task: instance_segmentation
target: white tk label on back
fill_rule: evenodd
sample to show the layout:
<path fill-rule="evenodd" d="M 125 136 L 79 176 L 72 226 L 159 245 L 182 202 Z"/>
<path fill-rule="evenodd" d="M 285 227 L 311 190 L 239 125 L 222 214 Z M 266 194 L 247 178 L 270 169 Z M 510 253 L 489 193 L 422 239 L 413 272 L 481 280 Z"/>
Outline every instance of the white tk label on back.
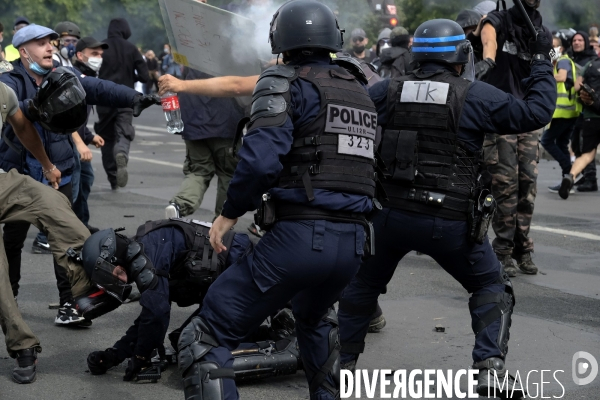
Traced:
<path fill-rule="evenodd" d="M 400 102 L 405 103 L 417 103 L 440 104 L 446 104 L 448 95 L 449 87 L 449 83 L 426 81 L 406 81 L 403 86 Z"/>

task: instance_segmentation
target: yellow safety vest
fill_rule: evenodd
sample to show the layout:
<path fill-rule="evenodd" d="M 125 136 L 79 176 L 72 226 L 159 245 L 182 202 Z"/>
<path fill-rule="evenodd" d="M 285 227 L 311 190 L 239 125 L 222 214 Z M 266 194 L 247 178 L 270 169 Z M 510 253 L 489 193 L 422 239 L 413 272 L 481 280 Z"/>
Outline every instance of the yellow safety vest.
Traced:
<path fill-rule="evenodd" d="M 557 82 L 557 103 L 553 118 L 575 118 L 579 116 L 582 111 L 582 104 L 578 101 L 576 92 L 574 86 L 568 91 L 564 82 Z M 570 59 L 568 55 L 562 55 L 559 59 L 554 67 L 554 74 L 558 74 L 557 68 L 558 62 L 565 59 L 570 61 L 572 69 L 573 78 L 573 82 L 577 80 L 577 75 L 575 63 Z"/>

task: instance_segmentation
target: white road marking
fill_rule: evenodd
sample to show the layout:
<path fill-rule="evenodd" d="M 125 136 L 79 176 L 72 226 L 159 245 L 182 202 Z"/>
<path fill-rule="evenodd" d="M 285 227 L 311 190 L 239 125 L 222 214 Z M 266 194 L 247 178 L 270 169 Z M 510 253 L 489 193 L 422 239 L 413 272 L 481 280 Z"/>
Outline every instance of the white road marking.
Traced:
<path fill-rule="evenodd" d="M 546 227 L 542 226 L 533 225 L 529 228 L 532 230 L 552 233 L 569 236 L 577 237 L 585 239 L 600 241 L 600 236 L 588 233 L 573 231 L 563 229 Z"/>

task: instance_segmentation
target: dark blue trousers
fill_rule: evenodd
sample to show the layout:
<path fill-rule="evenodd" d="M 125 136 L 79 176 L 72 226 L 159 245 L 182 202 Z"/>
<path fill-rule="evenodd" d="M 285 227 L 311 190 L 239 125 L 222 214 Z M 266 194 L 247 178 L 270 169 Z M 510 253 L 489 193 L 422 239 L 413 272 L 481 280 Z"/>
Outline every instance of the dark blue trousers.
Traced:
<path fill-rule="evenodd" d="M 480 296 L 485 294 L 503 292 L 505 285 L 497 283 L 501 272 L 501 265 L 495 255 L 487 237 L 482 245 L 470 243 L 467 239 L 467 223 L 463 221 L 453 221 L 395 209 L 384 208 L 373 219 L 376 238 L 376 255 L 367 259 L 361 266 L 359 271 L 342 294 L 338 316 L 340 327 L 340 335 L 343 351 L 346 344 L 364 344 L 370 319 L 377 305 L 377 299 L 391 279 L 400 260 L 409 252 L 413 250 L 428 254 L 437 262 L 473 296 Z M 501 321 L 497 320 L 489 325 L 476 336 L 472 359 L 476 362 L 502 354 L 496 342 Z M 473 320 L 479 319 L 495 305 L 487 304 L 474 309 L 471 313 Z M 358 355 L 342 351 L 341 362 L 346 363 L 355 359 Z M 345 311 L 342 303 L 349 304 L 352 309 L 352 313 Z"/>
<path fill-rule="evenodd" d="M 309 383 L 329 357 L 329 332 L 335 327 L 322 319 L 338 299 L 342 290 L 356 273 L 360 265 L 365 238 L 364 228 L 360 225 L 319 221 L 280 221 L 261 239 L 255 248 L 226 270 L 209 289 L 203 303 L 200 315 L 209 326 L 220 347 L 213 348 L 202 360 L 215 361 L 223 368 L 232 368 L 233 360 L 230 351 L 236 348 L 249 331 L 257 328 L 273 311 L 281 308 L 291 299 L 296 322 L 296 330 L 304 368 Z M 224 378 L 225 400 L 239 399 L 234 380 Z M 321 389 L 311 395 L 311 399 L 333 399 L 326 390 Z"/>
<path fill-rule="evenodd" d="M 572 164 L 568 147 L 577 118 L 555 118 L 552 121 L 549 129 L 544 132 L 541 139 L 541 143 L 545 150 L 559 163 L 563 175 L 570 173 L 571 165 Z"/>

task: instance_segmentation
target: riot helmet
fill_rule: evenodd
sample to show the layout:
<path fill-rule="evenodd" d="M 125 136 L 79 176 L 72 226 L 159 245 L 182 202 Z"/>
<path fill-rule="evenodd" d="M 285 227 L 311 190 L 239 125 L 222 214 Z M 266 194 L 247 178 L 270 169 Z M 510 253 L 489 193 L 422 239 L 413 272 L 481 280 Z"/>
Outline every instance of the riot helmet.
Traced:
<path fill-rule="evenodd" d="M 87 106 L 85 98 L 86 94 L 79 80 L 70 69 L 63 67 L 58 67 L 45 76 L 36 95 L 34 102 L 39 111 L 40 118 L 39 123 L 46 129 L 52 132 L 60 134 L 71 134 L 82 126 L 87 121 Z"/>
<path fill-rule="evenodd" d="M 130 242 L 126 237 L 117 233 L 112 229 L 106 229 L 95 233 L 88 238 L 85 242 L 81 254 L 81 258 L 84 269 L 92 282 L 97 286 L 121 302 L 125 301 L 131 292 L 132 286 L 125 267 L 126 263 L 126 254 L 128 246 Z"/>
<path fill-rule="evenodd" d="M 413 45 L 411 48 L 412 58 L 415 63 L 420 63 L 430 61 L 452 65 L 462 65 L 466 67 L 463 70 L 463 77 L 470 80 L 474 80 L 474 63 L 472 46 L 465 36 L 463 30 L 459 24 L 454 21 L 446 19 L 434 19 L 423 23 L 415 30 Z"/>
<path fill-rule="evenodd" d="M 316 48 L 328 50 L 334 53 L 341 51 L 343 44 L 343 32 L 339 27 L 336 16 L 330 8 L 316 0 L 291 0 L 280 7 L 272 18 L 269 39 L 271 46 L 272 54 L 280 54 L 287 51 L 305 48 Z"/>
<path fill-rule="evenodd" d="M 58 33 L 59 37 L 66 36 L 73 36 L 79 39 L 81 38 L 81 34 L 79 28 L 75 23 L 67 21 L 58 23 L 53 30 Z"/>

